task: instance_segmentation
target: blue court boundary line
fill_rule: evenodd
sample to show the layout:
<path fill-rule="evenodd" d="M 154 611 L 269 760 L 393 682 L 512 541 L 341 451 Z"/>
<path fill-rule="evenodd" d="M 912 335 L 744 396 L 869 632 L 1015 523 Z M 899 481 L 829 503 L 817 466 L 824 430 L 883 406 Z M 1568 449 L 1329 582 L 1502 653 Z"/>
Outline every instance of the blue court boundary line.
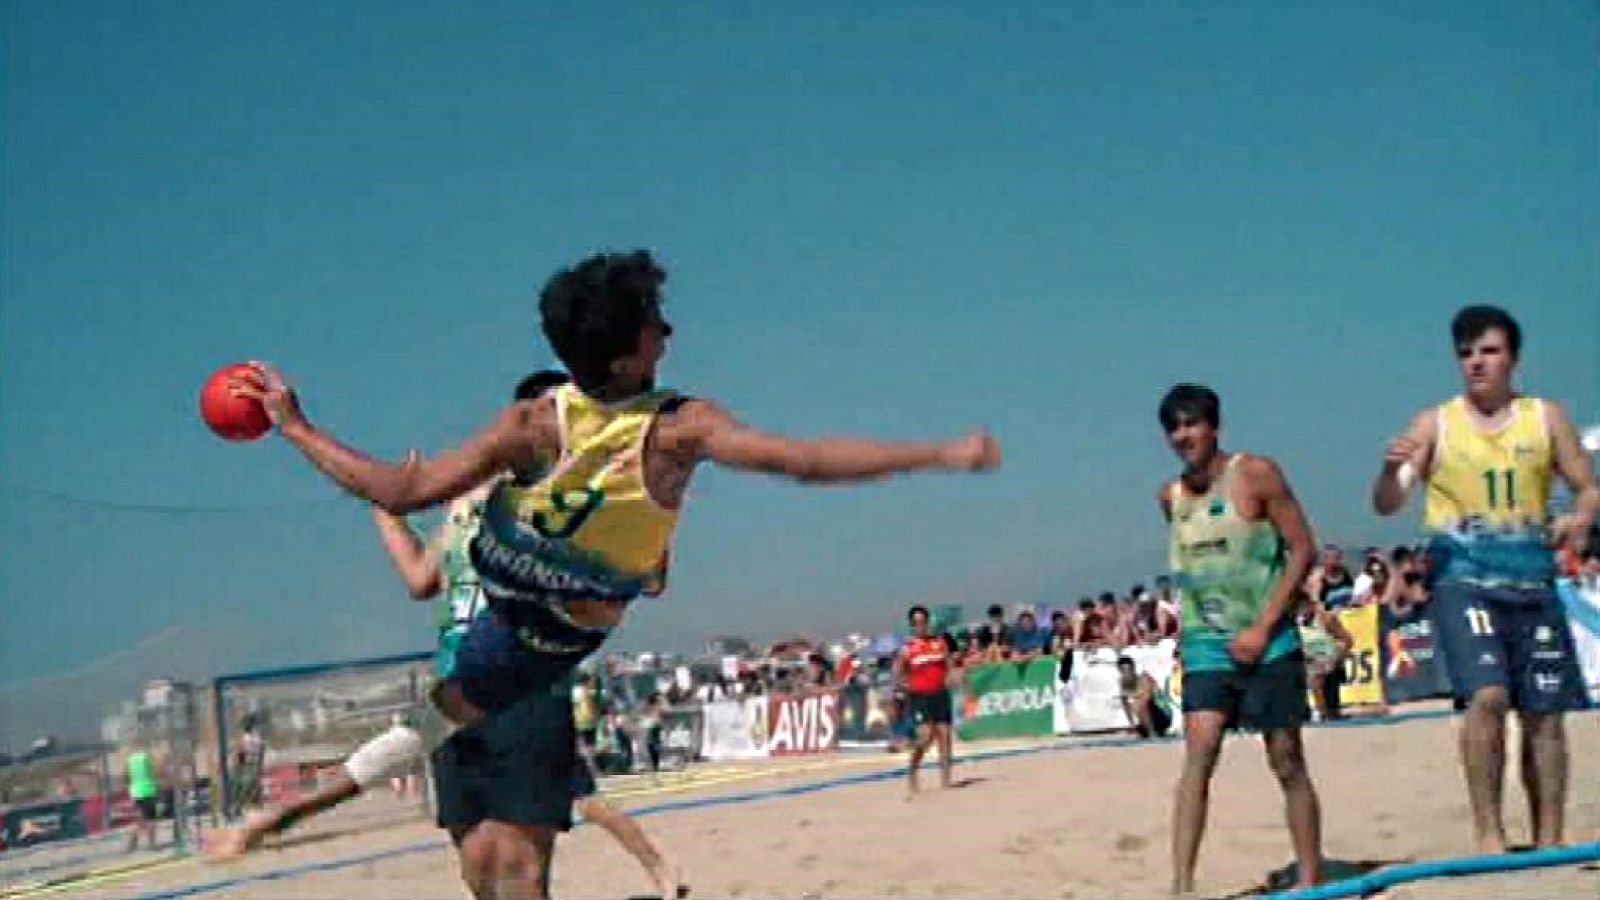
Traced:
<path fill-rule="evenodd" d="M 1337 900 L 1341 898 L 1361 897 L 1403 883 L 1426 879 L 1458 877 L 1600 861 L 1600 841 L 1568 847 L 1550 848 L 1524 852 L 1433 860 L 1387 868 L 1351 879 L 1309 888 L 1265 895 L 1261 900 Z"/>
<path fill-rule="evenodd" d="M 1600 859 L 1600 844 L 1503 856 L 1439 860 L 1386 869 L 1356 879 L 1320 886 L 1303 892 L 1271 895 L 1272 900 L 1331 900 L 1368 893 L 1379 888 L 1363 887 L 1353 893 L 1347 886 L 1399 872 L 1422 870 L 1422 874 L 1409 874 L 1404 880 L 1568 864 L 1544 861 L 1543 855 L 1587 849 L 1595 855 L 1581 856 L 1571 862 Z M 252 883 L 285 880 L 379 862 L 407 855 L 451 847 L 449 840 L 440 837 L 366 855 L 295 866 L 244 876 L 237 876 L 191 886 L 130 896 L 121 900 L 173 900 L 204 895 Z M 903 765 L 879 771 L 778 788 L 663 803 L 625 811 L 635 818 L 811 794 L 848 786 L 894 780 L 905 776 L 908 767 Z M 955 762 L 983 762 L 1051 753 L 1181 742 L 1179 736 L 1153 740 L 1130 737 L 1050 744 L 957 756 Z M 1377 726 L 1460 716 L 1458 712 L 1447 708 L 1307 724 L 1306 729 Z M 1462 863 L 1511 862 L 1508 868 L 1455 871 Z M 1568 715 L 1596 712 L 1593 708 Z M 1522 859 L 1532 857 L 1536 861 L 1522 864 Z"/>

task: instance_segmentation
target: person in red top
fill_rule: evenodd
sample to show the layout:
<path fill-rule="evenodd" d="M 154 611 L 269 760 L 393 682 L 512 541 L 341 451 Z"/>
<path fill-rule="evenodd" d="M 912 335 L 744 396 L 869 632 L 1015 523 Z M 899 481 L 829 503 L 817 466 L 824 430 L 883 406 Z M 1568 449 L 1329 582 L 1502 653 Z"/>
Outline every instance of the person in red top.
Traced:
<path fill-rule="evenodd" d="M 948 684 L 951 667 L 949 646 L 943 637 L 932 633 L 928 609 L 918 605 L 911 608 L 908 615 L 913 634 L 896 659 L 896 676 L 907 695 L 911 714 L 918 731 L 908 767 L 908 786 L 912 796 L 918 792 L 918 770 L 922 759 L 931 744 L 937 739 L 940 758 L 941 787 L 950 787 L 952 764 L 952 705 Z"/>

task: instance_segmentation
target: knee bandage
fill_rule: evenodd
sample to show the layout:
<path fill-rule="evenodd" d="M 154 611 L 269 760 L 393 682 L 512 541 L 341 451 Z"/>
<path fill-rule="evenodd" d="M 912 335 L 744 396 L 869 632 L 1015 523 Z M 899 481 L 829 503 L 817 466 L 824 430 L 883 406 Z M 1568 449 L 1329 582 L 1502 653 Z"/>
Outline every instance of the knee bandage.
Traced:
<path fill-rule="evenodd" d="M 414 729 L 404 726 L 396 726 L 362 745 L 346 760 L 344 767 L 351 780 L 364 790 L 396 770 L 411 762 L 422 754 L 424 743 L 420 734 Z"/>

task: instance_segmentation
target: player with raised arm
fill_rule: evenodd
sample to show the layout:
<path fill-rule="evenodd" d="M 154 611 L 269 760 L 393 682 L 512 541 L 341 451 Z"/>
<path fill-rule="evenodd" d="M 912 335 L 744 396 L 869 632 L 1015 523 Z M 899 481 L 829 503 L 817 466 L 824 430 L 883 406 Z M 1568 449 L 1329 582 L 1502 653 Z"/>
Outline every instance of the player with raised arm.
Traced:
<path fill-rule="evenodd" d="M 929 470 L 984 471 L 999 465 L 999 446 L 986 432 L 943 443 L 885 442 L 847 438 L 796 440 L 749 427 L 711 401 L 656 389 L 656 370 L 671 332 L 659 306 L 665 273 L 646 252 L 594 255 L 552 276 L 539 298 L 544 333 L 574 381 L 537 400 L 516 402 L 458 447 L 428 459 L 413 451 L 402 463 L 388 463 L 339 442 L 310 422 L 283 376 L 264 363 L 232 379 L 233 392 L 262 402 L 280 433 L 344 490 L 398 515 L 447 502 L 508 471 L 489 494 L 470 554 L 493 615 L 475 620 L 462 640 L 447 691 L 472 724 L 455 732 L 434 754 L 441 823 L 459 844 L 465 881 L 479 897 L 540 897 L 545 892 L 544 873 L 555 834 L 568 827 L 575 740 L 570 695 L 549 689 L 618 627 L 630 603 L 658 582 L 691 474 L 703 462 L 818 484 L 872 481 L 894 474 Z"/>
<path fill-rule="evenodd" d="M 1427 540 L 1432 614 L 1458 706 L 1466 709 L 1459 742 L 1479 852 L 1506 851 L 1502 813 L 1506 712 L 1516 709 L 1522 724 L 1522 771 L 1535 843 L 1544 848 L 1562 843 L 1568 768 L 1563 712 L 1585 706 L 1586 698 L 1566 618 L 1555 591 L 1555 547 L 1580 548 L 1600 506 L 1592 462 L 1565 411 L 1556 402 L 1520 394 L 1512 385 L 1521 350 L 1521 327 L 1507 312 L 1493 306 L 1469 306 L 1457 312 L 1450 329 L 1463 386 L 1461 395 L 1417 413 L 1406 433 L 1390 442 L 1373 488 L 1373 507 L 1382 516 L 1401 511 L 1419 478 L 1425 488 L 1424 530 Z M 1547 519 L 1553 478 L 1560 475 L 1572 490 L 1574 511 L 1553 529 Z"/>

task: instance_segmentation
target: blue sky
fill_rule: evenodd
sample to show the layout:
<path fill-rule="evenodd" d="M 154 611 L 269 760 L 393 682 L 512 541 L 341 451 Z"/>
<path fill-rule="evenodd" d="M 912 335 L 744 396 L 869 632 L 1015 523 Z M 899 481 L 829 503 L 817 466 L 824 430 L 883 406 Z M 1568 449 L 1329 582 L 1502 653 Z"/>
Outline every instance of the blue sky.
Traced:
<path fill-rule="evenodd" d="M 670 267 L 668 380 L 780 431 L 941 438 L 987 423 L 1006 445 L 1005 470 L 983 478 L 936 476 L 855 490 L 811 490 L 721 472 L 702 475 L 682 528 L 672 594 L 638 610 L 619 646 L 692 648 L 705 633 L 884 628 L 908 602 L 1061 602 L 1153 574 L 1164 554 L 1153 489 L 1174 466 L 1153 418 L 1157 399 L 1174 380 L 1203 380 L 1221 391 L 1230 443 L 1279 457 L 1323 536 L 1354 543 L 1405 536 L 1415 521 L 1376 522 L 1364 499 L 1383 442 L 1419 407 L 1456 389 L 1445 325 L 1462 302 L 1503 301 L 1528 329 L 1523 385 L 1600 421 L 1600 78 L 1600 17 L 1591 3 L 1038 3 L 979 14 L 972 3 L 746 4 L 34 3 L 3 5 L 3 241 L 0 245 L 0 687 L 75 671 L 163 634 L 228 635 L 229 652 L 205 666 L 242 667 L 371 655 L 427 645 L 424 610 L 407 604 L 359 504 L 341 499 L 281 441 L 228 446 L 199 425 L 195 392 L 213 367 L 257 356 L 279 363 L 299 385 L 311 416 L 341 438 L 383 455 L 448 446 L 488 419 L 520 374 L 551 361 L 537 331 L 535 289 L 554 268 L 596 249 L 654 248 Z"/>

